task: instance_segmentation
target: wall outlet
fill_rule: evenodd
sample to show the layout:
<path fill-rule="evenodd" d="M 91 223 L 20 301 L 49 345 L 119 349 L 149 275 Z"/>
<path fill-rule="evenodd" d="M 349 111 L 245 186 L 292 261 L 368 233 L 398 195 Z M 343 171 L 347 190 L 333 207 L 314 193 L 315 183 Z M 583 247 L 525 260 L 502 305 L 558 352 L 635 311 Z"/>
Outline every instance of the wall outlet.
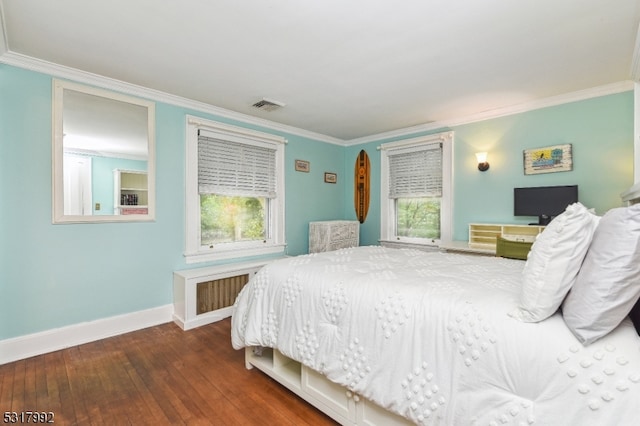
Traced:
<path fill-rule="evenodd" d="M 98 211 L 99 211 L 101 207 L 100 203 L 95 203 L 95 210 Z"/>

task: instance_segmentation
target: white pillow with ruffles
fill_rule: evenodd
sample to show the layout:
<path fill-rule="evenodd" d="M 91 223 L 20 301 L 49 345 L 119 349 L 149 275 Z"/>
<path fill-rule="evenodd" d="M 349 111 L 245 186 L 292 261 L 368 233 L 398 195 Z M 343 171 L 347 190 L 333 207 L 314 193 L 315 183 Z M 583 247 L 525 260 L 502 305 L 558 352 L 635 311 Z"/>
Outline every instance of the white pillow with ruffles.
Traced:
<path fill-rule="evenodd" d="M 523 270 L 523 280 L 518 308 L 510 315 L 524 322 L 539 322 L 551 316 L 557 311 L 576 279 L 592 239 L 600 218 L 578 202 L 568 206 L 564 212 L 553 219 L 545 229 L 537 237 L 532 247 Z"/>

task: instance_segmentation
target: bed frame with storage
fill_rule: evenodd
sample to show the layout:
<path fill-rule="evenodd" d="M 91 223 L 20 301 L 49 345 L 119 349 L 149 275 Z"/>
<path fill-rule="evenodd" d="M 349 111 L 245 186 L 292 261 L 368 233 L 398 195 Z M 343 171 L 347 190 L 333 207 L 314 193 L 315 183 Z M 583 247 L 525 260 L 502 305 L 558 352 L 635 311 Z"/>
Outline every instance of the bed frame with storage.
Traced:
<path fill-rule="evenodd" d="M 277 350 L 269 348 L 247 347 L 245 351 L 245 363 L 247 369 L 257 368 L 342 425 L 365 425 L 369 426 L 406 425 L 414 424 L 407 419 L 403 418 L 331 381 L 321 374 L 298 362 L 287 357 Z M 640 202 L 640 182 L 620 195 L 625 206 Z"/>
<path fill-rule="evenodd" d="M 247 347 L 245 351 L 245 361 L 247 369 L 257 368 L 342 425 L 365 425 L 370 426 L 377 425 L 381 426 L 412 425 L 413 423 L 406 419 L 393 413 L 329 380 L 319 373 L 284 355 L 276 349 L 267 348 Z"/>

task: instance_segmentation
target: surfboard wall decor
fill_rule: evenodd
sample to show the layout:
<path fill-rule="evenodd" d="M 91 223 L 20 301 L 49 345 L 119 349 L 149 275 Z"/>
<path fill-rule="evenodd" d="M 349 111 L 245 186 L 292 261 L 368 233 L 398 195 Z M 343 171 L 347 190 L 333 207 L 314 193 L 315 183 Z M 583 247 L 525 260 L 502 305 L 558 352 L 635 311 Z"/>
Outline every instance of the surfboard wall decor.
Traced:
<path fill-rule="evenodd" d="M 364 223 L 366 219 L 369 207 L 370 197 L 370 162 L 367 153 L 363 150 L 361 150 L 358 155 L 355 163 L 354 196 L 354 204 L 357 218 L 360 223 Z"/>

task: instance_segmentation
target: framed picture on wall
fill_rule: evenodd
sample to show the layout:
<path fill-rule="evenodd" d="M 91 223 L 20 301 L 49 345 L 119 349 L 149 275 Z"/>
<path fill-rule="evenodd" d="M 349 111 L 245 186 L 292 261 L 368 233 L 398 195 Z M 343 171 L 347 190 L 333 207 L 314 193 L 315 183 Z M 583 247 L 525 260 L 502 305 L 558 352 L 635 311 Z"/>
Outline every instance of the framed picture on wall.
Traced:
<path fill-rule="evenodd" d="M 296 159 L 295 162 L 295 170 L 300 172 L 304 172 L 308 173 L 310 170 L 310 162 L 308 161 Z"/>
<path fill-rule="evenodd" d="M 324 175 L 324 181 L 325 183 L 329 183 L 336 184 L 337 182 L 337 174 L 335 173 L 329 172 L 325 172 Z"/>
<path fill-rule="evenodd" d="M 527 175 L 547 173 L 567 171 L 571 171 L 573 166 L 572 155 L 572 144 L 564 144 L 523 150 L 523 154 L 524 174 Z"/>

